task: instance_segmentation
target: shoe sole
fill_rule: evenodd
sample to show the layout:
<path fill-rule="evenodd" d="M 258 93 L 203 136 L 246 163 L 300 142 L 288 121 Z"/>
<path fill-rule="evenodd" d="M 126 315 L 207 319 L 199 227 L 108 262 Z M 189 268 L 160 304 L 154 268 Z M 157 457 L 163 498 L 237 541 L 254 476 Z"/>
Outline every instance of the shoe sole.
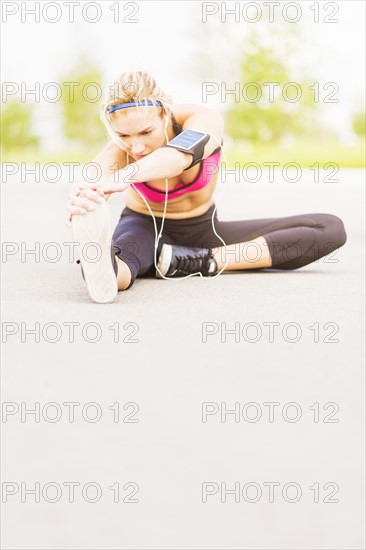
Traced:
<path fill-rule="evenodd" d="M 164 244 L 161 251 L 158 262 L 157 266 L 160 271 L 163 274 L 161 275 L 157 269 L 156 271 L 156 277 L 163 279 L 162 275 L 165 276 L 169 269 L 171 263 L 172 255 L 172 246 L 167 244 Z"/>
<path fill-rule="evenodd" d="M 117 278 L 113 266 L 111 256 L 111 243 L 112 235 L 111 224 L 108 207 L 106 201 L 95 205 L 95 210 L 91 211 L 86 214 L 73 216 L 72 221 L 73 240 L 78 243 L 77 247 L 87 289 L 92 300 L 97 303 L 109 303 L 113 302 L 118 292 Z M 90 243 L 97 245 L 97 261 L 93 262 L 84 257 L 85 253 L 84 247 Z"/>

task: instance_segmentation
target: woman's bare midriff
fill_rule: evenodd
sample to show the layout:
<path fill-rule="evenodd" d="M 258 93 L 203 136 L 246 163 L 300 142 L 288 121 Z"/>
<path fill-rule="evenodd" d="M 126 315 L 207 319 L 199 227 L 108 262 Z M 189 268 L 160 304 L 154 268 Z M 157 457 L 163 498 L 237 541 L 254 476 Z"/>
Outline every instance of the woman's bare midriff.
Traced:
<path fill-rule="evenodd" d="M 209 184 L 202 189 L 197 191 L 189 192 L 175 199 L 168 199 L 167 203 L 166 218 L 173 219 L 185 219 L 199 216 L 205 213 L 213 203 L 213 195 L 217 182 L 218 174 L 215 174 Z M 131 186 L 124 192 L 125 205 L 132 210 L 142 214 L 151 215 L 144 201 L 136 190 Z M 179 176 L 168 180 L 168 190 L 173 189 L 178 182 L 189 183 L 194 180 L 197 175 L 199 170 L 199 166 L 195 166 L 194 168 Z M 164 209 L 164 202 L 158 203 L 147 201 L 155 217 L 163 217 Z M 146 183 L 165 191 L 165 180 L 157 180 Z"/>

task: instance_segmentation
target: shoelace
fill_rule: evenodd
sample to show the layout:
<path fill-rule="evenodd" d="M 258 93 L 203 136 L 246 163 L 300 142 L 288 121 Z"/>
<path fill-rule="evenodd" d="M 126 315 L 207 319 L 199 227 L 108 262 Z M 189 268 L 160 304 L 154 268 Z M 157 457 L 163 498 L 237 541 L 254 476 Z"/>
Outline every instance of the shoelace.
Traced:
<path fill-rule="evenodd" d="M 192 256 L 188 254 L 183 256 L 176 256 L 177 264 L 176 268 L 177 270 L 188 274 L 194 271 L 200 271 L 202 274 L 207 276 L 209 264 L 210 254 L 198 255 Z"/>

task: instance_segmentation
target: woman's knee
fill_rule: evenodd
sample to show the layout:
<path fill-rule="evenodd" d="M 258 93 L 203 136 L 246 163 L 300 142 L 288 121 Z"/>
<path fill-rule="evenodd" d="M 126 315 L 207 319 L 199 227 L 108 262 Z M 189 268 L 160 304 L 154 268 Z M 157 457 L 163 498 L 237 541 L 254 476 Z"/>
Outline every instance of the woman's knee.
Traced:
<path fill-rule="evenodd" d="M 115 254 L 124 260 L 123 256 L 133 258 L 138 256 L 141 248 L 141 236 L 131 233 L 126 233 L 117 237 L 113 235 L 112 245 L 115 251 Z"/>
<path fill-rule="evenodd" d="M 129 231 L 119 235 L 114 235 L 112 246 L 115 254 L 119 259 L 124 264 L 128 267 L 130 276 L 131 277 L 129 285 L 125 288 L 121 288 L 120 290 L 126 290 L 130 288 L 137 277 L 142 275 L 149 271 L 154 262 L 154 244 L 149 235 L 142 231 L 137 234 L 132 231 Z M 125 282 L 127 275 L 123 279 Z M 125 283 L 121 282 L 123 286 Z"/>
<path fill-rule="evenodd" d="M 346 232 L 342 220 L 336 216 L 331 214 L 311 214 L 306 216 L 312 220 L 313 225 L 301 226 L 295 228 L 274 232 L 273 236 L 267 235 L 272 246 L 270 250 L 272 258 L 272 267 L 283 269 L 297 269 L 318 260 L 344 245 L 347 239 Z"/>
<path fill-rule="evenodd" d="M 326 228 L 327 241 L 328 249 L 332 248 L 332 251 L 341 247 L 345 244 L 347 240 L 347 236 L 344 225 L 343 221 L 338 217 L 334 215 L 330 214 L 322 214 L 322 222 Z"/>

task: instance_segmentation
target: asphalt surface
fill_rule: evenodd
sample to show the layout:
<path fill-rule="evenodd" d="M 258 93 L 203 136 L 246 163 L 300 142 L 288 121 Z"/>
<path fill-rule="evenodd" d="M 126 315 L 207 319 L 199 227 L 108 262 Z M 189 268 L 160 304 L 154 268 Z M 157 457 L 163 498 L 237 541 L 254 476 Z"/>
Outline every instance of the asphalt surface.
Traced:
<path fill-rule="evenodd" d="M 341 169 L 338 182 L 314 182 L 313 172 L 307 172 L 297 184 L 276 177 L 275 182 L 229 183 L 217 193 L 219 219 L 250 219 L 320 212 L 335 214 L 344 221 L 348 237 L 346 245 L 333 255 L 296 271 L 227 272 L 215 280 L 196 277 L 178 282 L 139 278 L 129 291 L 120 292 L 114 304 L 98 305 L 90 301 L 78 268 L 69 256 L 71 232 L 64 224 L 64 206 L 69 185 L 62 183 L 22 183 L 16 178 L 3 185 L 3 238 L 8 253 L 3 259 L 3 334 L 2 379 L 3 416 L 2 427 L 2 477 L 7 503 L 3 505 L 3 547 L 10 549 L 345 549 L 364 549 L 363 533 L 364 301 L 364 179 L 362 171 Z M 123 195 L 114 195 L 109 202 L 114 224 L 123 206 Z M 67 482 L 75 482 L 74 503 Z M 27 491 L 39 488 L 39 502 Z M 39 418 L 25 411 L 39 407 Z M 25 254 L 25 249 L 36 249 L 36 255 Z M 62 255 L 52 262 L 56 250 Z"/>

